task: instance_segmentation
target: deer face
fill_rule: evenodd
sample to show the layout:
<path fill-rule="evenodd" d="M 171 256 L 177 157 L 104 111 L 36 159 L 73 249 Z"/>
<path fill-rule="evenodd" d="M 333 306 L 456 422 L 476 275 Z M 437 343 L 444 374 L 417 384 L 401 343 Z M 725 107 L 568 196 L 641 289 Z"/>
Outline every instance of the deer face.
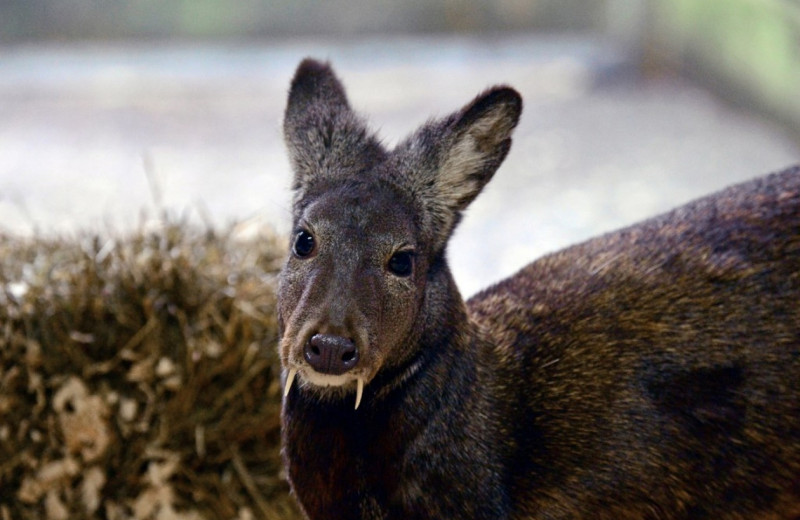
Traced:
<path fill-rule="evenodd" d="M 308 194 L 302 202 L 295 224 L 290 253 L 280 281 L 279 315 L 283 331 L 279 355 L 292 376 L 297 373 L 301 384 L 321 388 L 330 387 L 355 388 L 360 389 L 373 378 L 381 367 L 401 364 L 410 353 L 403 347 L 408 343 L 424 292 L 426 259 L 417 241 L 418 233 L 410 209 L 403 204 L 391 187 L 357 182 L 346 182 L 323 189 L 319 195 Z M 287 380 L 287 391 L 292 382 Z"/>
<path fill-rule="evenodd" d="M 287 375 L 285 390 L 287 394 L 297 376 L 302 387 L 322 397 L 335 396 L 355 390 L 357 407 L 364 387 L 383 369 L 402 369 L 420 348 L 420 339 L 443 310 L 440 294 L 451 281 L 444 259 L 445 246 L 463 211 L 491 178 L 510 148 L 510 135 L 520 116 L 521 100 L 517 92 L 505 87 L 493 88 L 447 118 L 430 121 L 391 151 L 386 150 L 350 108 L 344 89 L 329 66 L 309 59 L 300 64 L 291 86 L 284 122 L 284 136 L 294 172 L 293 236 L 290 255 L 281 275 L 279 294 L 280 355 Z"/>

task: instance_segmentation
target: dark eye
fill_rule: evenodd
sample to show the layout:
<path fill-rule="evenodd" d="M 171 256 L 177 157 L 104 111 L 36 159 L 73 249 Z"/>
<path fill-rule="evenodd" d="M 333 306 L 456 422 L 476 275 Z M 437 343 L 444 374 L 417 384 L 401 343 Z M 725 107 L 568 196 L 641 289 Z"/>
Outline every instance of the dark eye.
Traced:
<path fill-rule="evenodd" d="M 308 257 L 314 251 L 315 245 L 314 237 L 306 230 L 300 230 L 295 236 L 293 247 L 293 251 L 296 256 L 302 258 Z"/>
<path fill-rule="evenodd" d="M 388 263 L 388 268 L 390 272 L 397 276 L 404 277 L 411 275 L 413 268 L 413 260 L 414 256 L 412 251 L 398 251 L 391 257 Z"/>

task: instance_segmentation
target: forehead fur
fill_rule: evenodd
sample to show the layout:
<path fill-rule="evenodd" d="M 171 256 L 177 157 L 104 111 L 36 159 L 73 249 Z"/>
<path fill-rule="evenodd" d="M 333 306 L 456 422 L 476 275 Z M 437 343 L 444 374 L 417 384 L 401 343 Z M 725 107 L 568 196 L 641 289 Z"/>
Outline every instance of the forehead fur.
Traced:
<path fill-rule="evenodd" d="M 375 230 L 392 227 L 406 228 L 407 231 L 417 231 L 419 212 L 407 195 L 390 183 L 382 182 L 376 178 L 367 182 L 357 179 L 340 179 L 336 181 L 315 183 L 295 205 L 295 220 L 307 219 L 312 221 L 320 219 L 336 221 L 339 226 L 368 232 Z"/>

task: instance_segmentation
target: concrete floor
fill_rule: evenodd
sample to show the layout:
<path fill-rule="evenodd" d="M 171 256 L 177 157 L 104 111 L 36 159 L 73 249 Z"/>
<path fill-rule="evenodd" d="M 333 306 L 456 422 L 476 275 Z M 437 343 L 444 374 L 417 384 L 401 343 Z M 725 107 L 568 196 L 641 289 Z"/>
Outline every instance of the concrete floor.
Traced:
<path fill-rule="evenodd" d="M 637 75 L 624 50 L 579 37 L 429 38 L 203 46 L 193 45 L 54 46 L 0 47 L 0 229 L 20 235 L 66 233 L 87 230 L 116 233 L 148 223 L 161 207 L 176 215 L 217 224 L 246 220 L 288 230 L 289 173 L 279 129 L 288 85 L 297 62 L 309 55 L 331 60 L 348 89 L 353 107 L 365 114 L 390 145 L 430 117 L 455 111 L 490 84 L 507 83 L 519 89 L 526 102 L 510 157 L 461 223 L 449 252 L 454 272 L 465 296 L 509 274 L 541 254 L 655 214 L 729 184 L 800 162 L 800 147 L 776 127 L 754 115 L 733 109 L 680 78 L 643 79 Z"/>

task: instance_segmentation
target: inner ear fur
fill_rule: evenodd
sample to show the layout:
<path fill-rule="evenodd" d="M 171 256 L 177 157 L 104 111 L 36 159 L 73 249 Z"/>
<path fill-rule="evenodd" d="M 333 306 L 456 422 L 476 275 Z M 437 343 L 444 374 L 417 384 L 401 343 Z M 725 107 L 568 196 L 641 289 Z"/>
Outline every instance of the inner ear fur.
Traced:
<path fill-rule="evenodd" d="M 420 219 L 424 232 L 432 238 L 432 245 L 435 250 L 442 250 L 460 219 L 463 211 L 475 198 L 489 181 L 506 156 L 511 146 L 511 135 L 521 115 L 522 103 L 520 95 L 510 87 L 498 86 L 486 91 L 460 110 L 443 119 L 430 121 L 415 132 L 394 150 L 395 167 L 390 169 L 393 179 L 407 191 L 420 209 Z"/>
<path fill-rule="evenodd" d="M 444 151 L 437 178 L 440 194 L 446 204 L 454 211 L 460 211 L 466 208 L 480 192 L 492 177 L 506 156 L 511 146 L 511 135 L 519 120 L 522 108 L 522 97 L 513 89 L 505 86 L 499 86 L 486 91 L 469 104 L 458 114 L 452 127 L 452 135 Z"/>

